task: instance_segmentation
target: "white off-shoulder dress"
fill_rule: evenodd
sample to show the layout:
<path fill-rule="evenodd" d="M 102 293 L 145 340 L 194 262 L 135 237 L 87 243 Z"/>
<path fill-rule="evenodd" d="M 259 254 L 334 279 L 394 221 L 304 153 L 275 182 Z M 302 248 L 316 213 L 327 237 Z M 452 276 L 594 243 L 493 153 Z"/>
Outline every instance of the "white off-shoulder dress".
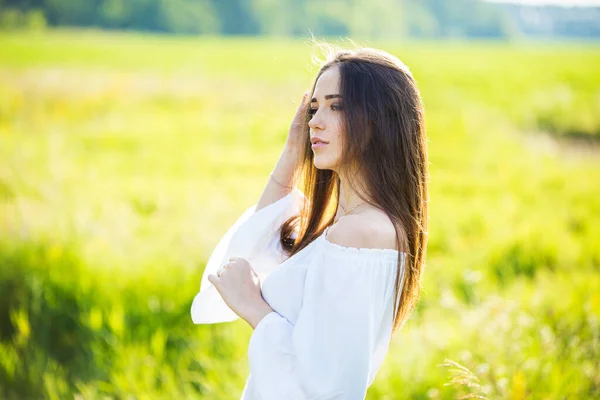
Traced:
<path fill-rule="evenodd" d="M 224 302 L 216 289 L 208 280 L 208 275 L 213 273 L 233 255 L 246 258 L 260 277 L 263 297 L 273 310 L 260 321 L 251 335 L 248 347 L 249 366 L 250 372 L 241 396 L 241 400 L 363 400 L 386 355 L 392 332 L 393 319 L 394 286 L 400 254 L 403 278 L 406 254 L 392 249 L 352 248 L 330 242 L 327 238 L 328 228 L 308 246 L 290 258 L 285 257 L 280 244 L 278 230 L 284 221 L 298 213 L 305 197 L 297 188 L 283 198 L 255 212 L 256 205 L 249 207 L 237 220 L 220 240 L 210 257 L 203 274 L 199 293 L 195 296 L 191 309 L 192 321 L 197 324 L 206 324 L 233 321 L 239 318 Z"/>

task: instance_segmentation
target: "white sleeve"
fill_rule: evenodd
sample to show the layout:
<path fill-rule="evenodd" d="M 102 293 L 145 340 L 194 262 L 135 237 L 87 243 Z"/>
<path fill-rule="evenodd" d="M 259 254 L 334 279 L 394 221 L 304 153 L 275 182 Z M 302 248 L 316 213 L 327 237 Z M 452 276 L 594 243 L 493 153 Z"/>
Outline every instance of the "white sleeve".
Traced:
<path fill-rule="evenodd" d="M 328 243 L 326 251 L 321 252 L 307 270 L 302 307 L 295 325 L 276 312 L 271 312 L 258 323 L 250 338 L 248 349 L 250 371 L 258 396 L 264 400 L 294 399 L 329 400 L 363 400 L 373 377 L 371 367 L 379 368 L 391 339 L 394 286 L 398 263 L 394 261 L 397 255 L 374 252 L 372 248 L 367 252 Z"/>
<path fill-rule="evenodd" d="M 196 324 L 206 324 L 233 321 L 240 317 L 227 306 L 214 286 L 208 280 L 208 276 L 215 273 L 230 257 L 237 256 L 248 260 L 262 281 L 273 269 L 283 261 L 284 256 L 279 239 L 279 229 L 286 220 L 299 213 L 305 197 L 300 190 L 294 189 L 284 197 L 266 206 L 255 212 L 256 204 L 246 209 L 236 221 L 221 238 L 209 258 L 203 273 L 199 293 L 195 296 L 191 308 L 192 321 Z"/>

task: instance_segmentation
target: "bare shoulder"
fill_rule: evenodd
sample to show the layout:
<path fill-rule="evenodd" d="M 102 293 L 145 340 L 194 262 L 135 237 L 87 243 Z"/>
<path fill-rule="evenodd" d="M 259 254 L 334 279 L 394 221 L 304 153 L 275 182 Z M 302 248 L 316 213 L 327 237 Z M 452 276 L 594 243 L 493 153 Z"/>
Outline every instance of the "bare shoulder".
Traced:
<path fill-rule="evenodd" d="M 391 249 L 398 250 L 396 242 L 396 232 L 393 224 L 388 217 L 381 212 L 376 213 L 368 213 L 344 216 L 335 224 L 331 227 L 327 233 L 327 241 L 347 247 L 382 249 Z"/>

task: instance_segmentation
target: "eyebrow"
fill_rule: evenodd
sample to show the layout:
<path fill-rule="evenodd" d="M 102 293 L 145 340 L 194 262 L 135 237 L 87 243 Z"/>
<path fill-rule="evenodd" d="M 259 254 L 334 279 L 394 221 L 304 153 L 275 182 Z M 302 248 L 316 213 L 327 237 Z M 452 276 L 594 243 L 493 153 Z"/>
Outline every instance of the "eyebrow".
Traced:
<path fill-rule="evenodd" d="M 325 100 L 331 99 L 334 98 L 341 98 L 343 97 L 339 94 L 329 94 L 324 96 Z M 317 102 L 317 100 L 316 98 L 312 98 L 311 100 L 311 104 L 313 102 Z"/>

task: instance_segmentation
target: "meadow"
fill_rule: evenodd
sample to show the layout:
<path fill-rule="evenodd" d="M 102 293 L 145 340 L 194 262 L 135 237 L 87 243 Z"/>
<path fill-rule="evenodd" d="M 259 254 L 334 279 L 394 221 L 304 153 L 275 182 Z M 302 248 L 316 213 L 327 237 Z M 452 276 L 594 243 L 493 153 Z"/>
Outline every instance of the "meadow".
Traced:
<path fill-rule="evenodd" d="M 0 33 L 0 398 L 238 399 L 249 371 L 246 351 L 251 328 L 244 322 L 194 326 L 188 313 L 207 259 L 220 237 L 245 209 L 257 201 L 283 146 L 291 118 L 316 69 L 310 60 L 315 51 L 305 40 L 158 36 L 127 33 L 61 30 L 42 33 Z M 600 45 L 591 43 L 449 42 L 361 42 L 393 53 L 409 66 L 421 90 L 426 110 L 430 168 L 430 231 L 421 302 L 403 329 L 396 334 L 385 361 L 367 395 L 369 400 L 485 398 L 492 399 L 600 399 Z"/>

